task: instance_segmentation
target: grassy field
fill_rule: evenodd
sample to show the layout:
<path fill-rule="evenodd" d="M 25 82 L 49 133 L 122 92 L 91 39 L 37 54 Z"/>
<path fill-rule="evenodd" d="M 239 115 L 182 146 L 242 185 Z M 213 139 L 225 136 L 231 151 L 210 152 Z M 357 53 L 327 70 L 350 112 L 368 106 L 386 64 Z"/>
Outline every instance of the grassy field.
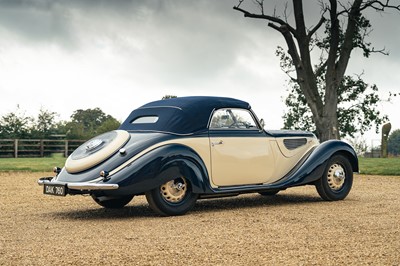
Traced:
<path fill-rule="evenodd" d="M 60 154 L 56 154 L 51 157 L 39 158 L 0 158 L 0 172 L 15 171 L 22 171 L 41 172 L 52 171 L 53 167 L 57 166 L 59 167 L 63 167 L 66 159 Z M 372 175 L 395 175 L 400 176 L 400 158 L 359 158 L 359 163 L 361 174 Z"/>
<path fill-rule="evenodd" d="M 0 172 L 15 171 L 20 171 L 41 172 L 51 172 L 55 166 L 62 167 L 64 166 L 66 158 L 63 157 L 62 154 L 55 154 L 51 157 L 39 158 L 0 158 Z"/>
<path fill-rule="evenodd" d="M 359 166 L 361 174 L 376 175 L 395 175 L 400 176 L 400 158 L 359 158 Z"/>

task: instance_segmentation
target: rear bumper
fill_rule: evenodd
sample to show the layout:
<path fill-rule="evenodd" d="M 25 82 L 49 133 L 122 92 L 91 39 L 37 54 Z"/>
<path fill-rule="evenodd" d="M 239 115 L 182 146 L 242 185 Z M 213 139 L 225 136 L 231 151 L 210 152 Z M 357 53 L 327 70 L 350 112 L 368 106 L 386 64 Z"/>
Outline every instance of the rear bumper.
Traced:
<path fill-rule="evenodd" d="M 98 183 L 97 184 L 98 180 L 93 180 L 96 182 L 64 182 L 53 180 L 53 177 L 44 177 L 37 180 L 38 184 L 42 186 L 47 185 L 63 185 L 72 190 L 88 191 L 101 190 L 115 190 L 119 188 L 119 184 L 110 184 Z"/>

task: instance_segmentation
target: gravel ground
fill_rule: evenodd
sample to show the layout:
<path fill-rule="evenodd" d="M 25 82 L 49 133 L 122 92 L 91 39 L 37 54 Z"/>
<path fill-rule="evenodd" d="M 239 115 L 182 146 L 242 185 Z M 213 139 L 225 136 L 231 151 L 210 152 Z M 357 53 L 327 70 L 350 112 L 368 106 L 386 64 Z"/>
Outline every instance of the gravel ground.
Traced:
<path fill-rule="evenodd" d="M 198 201 L 193 211 L 184 216 L 176 217 L 160 217 L 153 213 L 142 196 L 137 197 L 125 208 L 118 210 L 107 210 L 94 203 L 90 197 L 75 196 L 59 197 L 43 195 L 42 190 L 36 183 L 37 177 L 49 175 L 45 173 L 0 173 L 0 265 L 250 265 L 400 265 L 400 177 L 356 176 L 352 192 L 343 202 L 322 202 L 313 186 L 289 189 L 272 197 L 264 197 L 257 194 L 242 195 L 238 197 Z"/>

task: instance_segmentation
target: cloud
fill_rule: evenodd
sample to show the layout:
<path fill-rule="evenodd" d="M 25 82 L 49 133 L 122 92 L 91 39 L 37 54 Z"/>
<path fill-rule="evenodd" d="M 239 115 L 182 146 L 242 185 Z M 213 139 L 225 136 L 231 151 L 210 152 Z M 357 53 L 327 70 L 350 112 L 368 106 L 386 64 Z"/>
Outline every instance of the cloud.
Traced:
<path fill-rule="evenodd" d="M 31 105 L 43 105 L 49 109 L 70 114 L 78 108 L 92 108 L 101 103 L 103 110 L 121 119 L 133 108 L 147 101 L 161 98 L 165 94 L 190 95 L 208 94 L 244 98 L 263 113 L 263 117 L 271 116 L 269 109 L 279 110 L 272 115 L 277 117 L 276 128 L 280 125 L 283 106 L 281 99 L 285 94 L 285 76 L 279 68 L 279 61 L 274 53 L 277 45 L 287 48 L 280 34 L 267 26 L 266 21 L 244 18 L 242 14 L 231 8 L 238 3 L 234 0 L 95 0 L 2 0 L 0 4 L 0 72 L 3 77 L 0 87 L 1 92 L 18 92 L 20 104 L 24 101 Z M 400 42 L 399 36 L 390 37 L 384 28 L 398 26 L 398 16 L 386 17 L 372 21 L 377 30 L 371 33 L 371 41 L 378 41 L 378 48 L 382 42 L 392 53 L 388 60 L 392 63 L 399 54 L 396 48 Z M 362 66 L 371 65 L 371 69 L 366 69 L 366 74 L 372 70 L 379 86 L 379 73 L 389 70 L 383 66 L 377 69 L 373 62 L 379 62 L 372 58 L 367 63 L 353 57 L 354 61 L 354 72 Z M 304 0 L 307 25 L 315 25 L 320 17 L 320 8 Z M 280 0 L 268 2 L 268 12 L 274 12 L 275 6 L 277 14 L 283 14 L 285 8 Z M 0 99 L 3 108 L 11 103 L 13 108 L 15 99 L 12 95 Z M 48 95 L 57 95 L 57 98 L 70 104 L 56 104 Z M 395 84 L 399 80 L 394 77 L 389 84 Z M 286 14 L 292 15 L 290 3 Z M 254 8 L 252 1 L 247 1 L 250 8 Z M 387 17 L 390 23 L 385 25 Z M 116 102 L 119 108 L 113 107 Z"/>

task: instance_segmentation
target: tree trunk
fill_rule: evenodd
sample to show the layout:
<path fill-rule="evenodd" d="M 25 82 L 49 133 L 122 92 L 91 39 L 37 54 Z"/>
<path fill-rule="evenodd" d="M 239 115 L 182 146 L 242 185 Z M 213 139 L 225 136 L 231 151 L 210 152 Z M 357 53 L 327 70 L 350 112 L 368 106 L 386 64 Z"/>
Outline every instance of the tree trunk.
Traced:
<path fill-rule="evenodd" d="M 337 88 L 333 88 L 330 89 L 335 91 L 330 93 L 330 97 L 325 97 L 325 103 L 323 104 L 319 101 L 311 101 L 307 97 L 307 102 L 313 114 L 313 118 L 316 128 L 316 134 L 321 143 L 330 139 L 340 139 L 338 118 L 337 115 Z M 304 87 L 309 85 L 303 84 Z"/>
<path fill-rule="evenodd" d="M 320 142 L 323 142 L 332 139 L 340 139 L 338 128 L 338 121 L 336 113 L 333 114 L 326 117 L 320 117 L 318 120 L 320 121 L 315 123 L 316 125 L 317 137 L 319 138 Z"/>

